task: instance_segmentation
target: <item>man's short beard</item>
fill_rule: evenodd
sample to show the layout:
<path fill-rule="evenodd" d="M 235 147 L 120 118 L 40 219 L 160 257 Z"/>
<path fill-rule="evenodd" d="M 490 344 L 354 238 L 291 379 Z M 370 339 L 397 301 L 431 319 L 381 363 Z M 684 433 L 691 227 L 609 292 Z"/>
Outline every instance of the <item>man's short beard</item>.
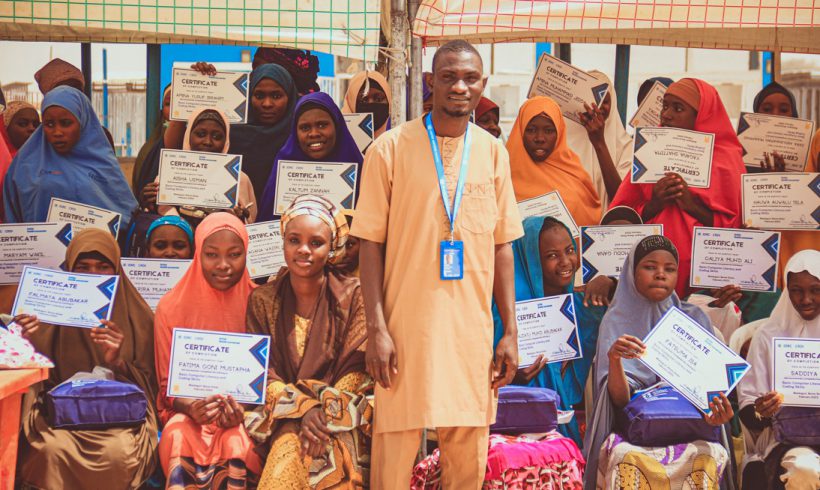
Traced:
<path fill-rule="evenodd" d="M 456 118 L 467 117 L 471 114 L 472 114 L 473 110 L 462 111 L 458 110 L 451 110 L 443 107 L 442 111 L 448 116 Z"/>

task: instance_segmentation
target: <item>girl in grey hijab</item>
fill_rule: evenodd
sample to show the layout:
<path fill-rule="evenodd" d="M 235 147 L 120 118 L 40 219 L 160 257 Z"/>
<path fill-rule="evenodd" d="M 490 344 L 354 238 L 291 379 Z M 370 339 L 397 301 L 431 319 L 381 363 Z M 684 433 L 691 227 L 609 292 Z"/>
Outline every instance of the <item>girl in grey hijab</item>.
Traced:
<path fill-rule="evenodd" d="M 681 301 L 674 290 L 677 280 L 678 252 L 669 239 L 658 234 L 644 238 L 635 244 L 625 260 L 613 300 L 600 325 L 596 359 L 593 363 L 593 388 L 594 410 L 588 413 L 584 450 L 587 462 L 584 479 L 584 490 L 596 489 L 600 448 L 613 429 L 616 410 L 622 409 L 636 391 L 648 388 L 660 382 L 660 378 L 638 360 L 645 348 L 642 341 L 666 312 L 673 307 L 680 309 L 709 331 L 713 332 L 709 319 L 698 307 Z M 723 425 L 734 415 L 725 396 L 714 403 L 712 415 L 705 420 L 712 425 Z"/>

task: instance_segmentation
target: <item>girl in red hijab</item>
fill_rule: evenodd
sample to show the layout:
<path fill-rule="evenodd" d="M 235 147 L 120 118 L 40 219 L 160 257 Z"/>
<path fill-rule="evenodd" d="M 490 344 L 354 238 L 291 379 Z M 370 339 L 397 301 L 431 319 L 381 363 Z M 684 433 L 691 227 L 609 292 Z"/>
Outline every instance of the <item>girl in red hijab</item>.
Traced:
<path fill-rule="evenodd" d="M 664 233 L 674 244 L 680 252 L 679 274 L 676 290 L 681 297 L 688 291 L 692 247 L 693 227 L 699 226 L 735 228 L 741 225 L 741 175 L 746 172 L 742 159 L 742 148 L 716 89 L 707 83 L 698 79 L 686 78 L 671 84 L 664 97 L 660 125 L 715 134 L 710 189 L 689 188 L 680 175 L 670 172 L 656 184 L 633 184 L 629 178 L 625 178 L 610 206 L 629 206 L 636 210 L 647 224 L 664 224 Z"/>

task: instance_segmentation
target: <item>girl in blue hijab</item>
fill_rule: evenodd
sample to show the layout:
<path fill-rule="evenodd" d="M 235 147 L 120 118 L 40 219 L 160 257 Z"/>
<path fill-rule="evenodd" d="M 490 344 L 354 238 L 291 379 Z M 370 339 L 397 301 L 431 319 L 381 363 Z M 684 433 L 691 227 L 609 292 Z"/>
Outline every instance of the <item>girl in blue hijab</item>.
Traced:
<path fill-rule="evenodd" d="M 564 224 L 552 217 L 528 217 L 523 222 L 525 235 L 513 243 L 516 302 L 564 294 L 572 294 L 583 358 L 563 363 L 557 362 L 547 364 L 548 359 L 540 359 L 533 366 L 519 370 L 514 380 L 515 384 L 549 388 L 560 394 L 562 410 L 570 410 L 582 401 L 585 386 L 597 345 L 598 327 L 607 308 L 600 306 L 584 306 L 584 292 L 573 292 L 573 281 L 580 262 L 577 246 L 569 230 Z M 575 416 L 569 424 L 559 426 L 559 431 L 571 438 L 581 447 L 582 441 L 577 421 Z M 501 321 L 494 306 L 495 344 L 499 341 L 503 332 Z M 608 277 L 601 279 L 612 282 Z"/>
<path fill-rule="evenodd" d="M 291 161 L 357 163 L 359 170 L 356 174 L 361 175 L 362 154 L 347 127 L 342 112 L 328 94 L 320 92 L 304 95 L 296 105 L 291 132 L 285 144 L 276 156 L 276 161 L 266 183 L 256 222 L 268 221 L 275 218 L 274 209 L 278 162 L 282 160 Z"/>
<path fill-rule="evenodd" d="M 46 220 L 51 199 L 55 197 L 116 212 L 122 216 L 121 228 L 128 229 L 133 211 L 137 208 L 137 202 L 128 184 L 89 100 L 83 93 L 73 87 L 61 86 L 47 92 L 42 103 L 43 123 L 32 135 L 25 146 L 18 152 L 10 167 L 3 185 L 3 195 L 6 223 L 42 222 Z"/>

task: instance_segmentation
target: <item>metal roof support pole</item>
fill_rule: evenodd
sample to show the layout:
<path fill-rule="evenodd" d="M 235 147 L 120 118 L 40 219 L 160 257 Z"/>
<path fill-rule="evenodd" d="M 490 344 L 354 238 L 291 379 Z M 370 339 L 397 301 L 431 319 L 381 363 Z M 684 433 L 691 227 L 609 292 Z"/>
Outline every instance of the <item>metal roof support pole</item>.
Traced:
<path fill-rule="evenodd" d="M 618 110 L 623 124 L 626 125 L 626 116 L 628 97 L 629 69 L 630 67 L 630 45 L 616 45 L 616 61 L 615 70 L 614 89 L 617 96 Z"/>
<path fill-rule="evenodd" d="M 407 14 L 406 0 L 391 0 L 391 39 L 389 53 L 389 80 L 392 96 L 390 115 L 391 119 L 391 127 L 396 127 L 406 121 L 406 91 L 407 87 L 406 58 L 407 37 L 409 30 L 409 24 Z"/>
<path fill-rule="evenodd" d="M 422 88 L 422 39 L 411 34 L 410 64 L 409 73 L 410 80 L 408 85 L 410 90 L 408 119 L 414 119 L 420 117 L 423 111 Z M 414 21 L 419 5 L 419 0 L 409 0 L 408 5 L 410 22 Z"/>
<path fill-rule="evenodd" d="M 81 69 L 85 83 L 84 91 L 89 100 L 92 100 L 92 91 L 93 87 L 92 76 L 91 47 L 91 43 L 81 43 Z"/>
<path fill-rule="evenodd" d="M 554 43 L 554 55 L 563 61 L 567 63 L 571 63 L 571 43 Z"/>
<path fill-rule="evenodd" d="M 157 44 L 149 44 L 145 46 L 147 51 L 146 68 L 147 72 L 146 95 L 146 135 L 150 135 L 160 116 L 161 82 L 161 45 Z"/>

